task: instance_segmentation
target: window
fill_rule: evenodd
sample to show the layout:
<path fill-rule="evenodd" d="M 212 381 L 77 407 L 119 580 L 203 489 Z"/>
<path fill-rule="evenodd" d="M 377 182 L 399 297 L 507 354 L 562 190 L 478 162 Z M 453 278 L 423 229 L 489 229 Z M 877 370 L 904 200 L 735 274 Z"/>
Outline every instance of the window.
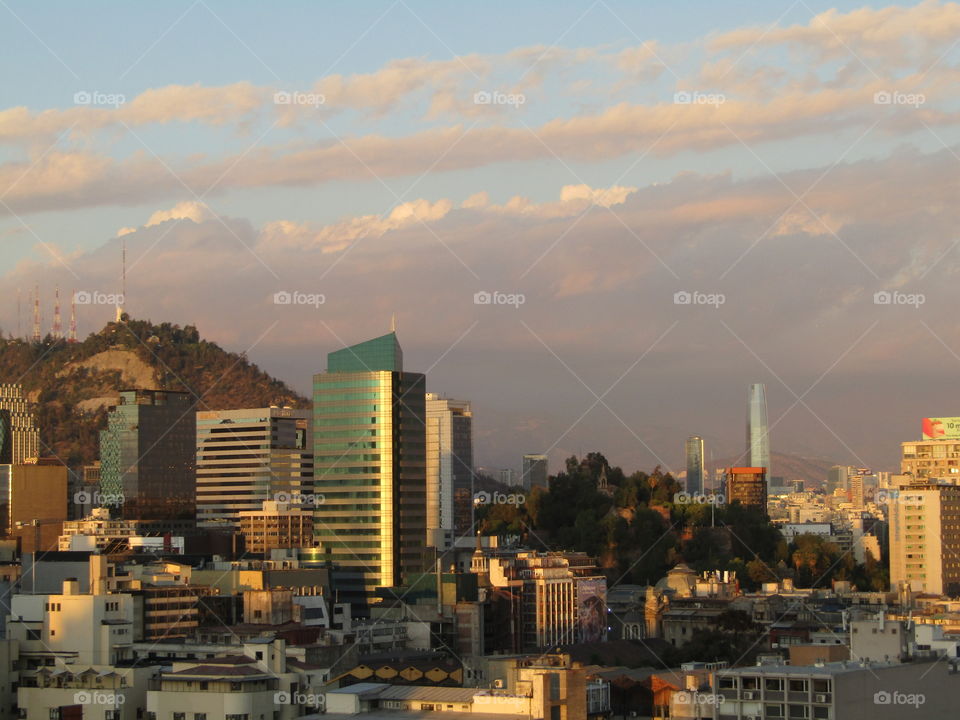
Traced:
<path fill-rule="evenodd" d="M 206 681 L 201 681 L 200 684 L 200 689 L 201 691 L 205 691 L 209 689 L 209 683 Z M 205 720 L 205 718 L 197 718 L 197 713 L 194 717 L 198 720 Z"/>
<path fill-rule="evenodd" d="M 206 713 L 194 713 L 194 720 L 206 720 L 207 716 L 206 717 Z"/>
<path fill-rule="evenodd" d="M 173 720 L 186 720 L 186 713 L 184 712 L 174 712 L 173 715 Z"/>
<path fill-rule="evenodd" d="M 789 688 L 791 692 L 808 692 L 808 684 L 807 680 L 803 679 L 794 679 L 789 681 Z"/>

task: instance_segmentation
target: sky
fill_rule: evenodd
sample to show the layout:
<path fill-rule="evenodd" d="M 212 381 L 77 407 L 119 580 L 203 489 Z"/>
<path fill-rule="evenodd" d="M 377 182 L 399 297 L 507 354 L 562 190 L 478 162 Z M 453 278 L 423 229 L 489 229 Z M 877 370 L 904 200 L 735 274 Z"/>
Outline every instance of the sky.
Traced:
<path fill-rule="evenodd" d="M 249 358 L 305 394 L 330 351 L 385 333 L 395 314 L 407 370 L 426 372 L 428 390 L 474 403 L 476 465 L 519 468 L 522 453 L 547 453 L 554 472 L 566 456 L 598 450 L 624 469 L 682 469 L 684 438 L 700 434 L 711 458 L 736 456 L 744 451 L 748 384 L 767 384 L 772 450 L 886 470 L 897 469 L 900 442 L 919 438 L 921 417 L 960 415 L 957 292 L 960 198 L 960 102 L 956 93 L 960 55 L 960 4 L 927 0 L 916 4 L 788 2 L 336 2 L 35 3 L 0 0 L 0 247 L 3 332 L 27 334 L 29 295 L 38 285 L 47 332 L 56 288 L 78 299 L 79 334 L 98 331 L 113 314 L 124 242 L 127 250 L 126 309 L 133 317 L 195 325 L 205 337 Z"/>

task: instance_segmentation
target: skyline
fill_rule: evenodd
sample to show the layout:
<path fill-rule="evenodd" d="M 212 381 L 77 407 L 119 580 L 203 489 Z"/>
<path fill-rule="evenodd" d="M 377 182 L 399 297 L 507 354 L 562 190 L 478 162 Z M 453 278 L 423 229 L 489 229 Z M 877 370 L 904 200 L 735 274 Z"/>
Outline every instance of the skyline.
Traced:
<path fill-rule="evenodd" d="M 557 9 L 533 2 L 492 26 L 496 14 L 429 3 L 264 10 L 211 2 L 110 10 L 112 20 L 57 3 L 66 33 L 29 4 L 13 2 L 1 9 L 11 20 L 0 32 L 6 46 L 37 62 L 3 77 L 9 100 L 0 110 L 0 248 L 7 263 L 0 328 L 16 329 L 15 295 L 39 284 L 48 320 L 54 292 L 118 293 L 121 243 L 128 245 L 126 308 L 133 317 L 195 325 L 204 336 L 251 359 L 307 396 L 324 354 L 383 333 L 395 312 L 411 367 L 428 373 L 428 391 L 472 400 L 478 462 L 517 469 L 523 454 L 550 450 L 550 465 L 597 448 L 622 467 L 683 469 L 682 439 L 699 434 L 714 458 L 740 455 L 743 386 L 767 385 L 772 444 L 776 451 L 894 470 L 900 442 L 918 437 L 919 418 L 958 414 L 940 387 L 954 378 L 960 361 L 950 282 L 957 270 L 958 113 L 950 94 L 957 71 L 960 4 L 798 3 L 774 7 L 752 2 L 724 10 L 700 3 L 697 12 L 600 2 Z M 80 336 L 99 329 L 114 312 L 107 304 L 78 306 Z M 342 31 L 322 44 L 305 40 L 328 23 Z"/>

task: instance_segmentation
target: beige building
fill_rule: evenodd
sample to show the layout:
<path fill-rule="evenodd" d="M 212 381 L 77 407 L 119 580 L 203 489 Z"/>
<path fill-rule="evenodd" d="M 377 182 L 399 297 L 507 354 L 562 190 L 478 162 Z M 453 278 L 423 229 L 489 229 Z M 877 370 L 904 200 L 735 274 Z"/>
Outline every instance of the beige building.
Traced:
<path fill-rule="evenodd" d="M 118 550 L 129 548 L 130 538 L 139 535 L 135 521 L 111 517 L 109 507 L 93 508 L 90 515 L 80 520 L 64 521 L 58 545 L 60 551 L 83 550 L 94 550 L 102 552 L 114 548 Z"/>
<path fill-rule="evenodd" d="M 917 478 L 949 478 L 956 479 L 960 478 L 960 438 L 940 438 L 933 440 L 909 441 L 901 443 L 902 448 L 901 473 L 911 475 Z"/>
<path fill-rule="evenodd" d="M 812 666 L 770 665 L 724 669 L 715 673 L 712 691 L 705 693 L 711 700 L 714 718 L 801 718 L 813 720 L 902 720 L 906 718 L 947 718 L 956 716 L 956 700 L 947 688 L 954 685 L 955 671 L 949 662 L 918 661 L 908 663 L 865 663 L 843 662 L 821 663 Z"/>
<path fill-rule="evenodd" d="M 889 500 L 890 575 L 891 588 L 895 588 L 905 582 L 913 591 L 937 595 L 960 593 L 960 487 L 942 481 L 904 486 Z"/>
<path fill-rule="evenodd" d="M 515 596 L 519 610 L 519 622 L 513 631 L 517 636 L 516 644 L 526 652 L 566 644 L 606 640 L 607 627 L 606 596 L 607 587 L 606 578 L 601 575 L 594 559 L 581 552 L 556 552 L 540 553 L 533 551 L 487 553 L 479 548 L 472 557 L 471 571 L 479 575 L 479 586 L 503 589 Z"/>
<path fill-rule="evenodd" d="M 259 642 L 253 656 L 232 654 L 191 661 L 175 661 L 151 685 L 147 693 L 147 719 L 154 720 L 206 719 L 211 720 L 258 720 L 262 718 L 284 720 L 322 709 L 323 694 L 308 676 L 294 671 L 288 662 L 284 639 Z"/>
<path fill-rule="evenodd" d="M 449 549 L 458 537 L 473 535 L 473 479 L 472 412 L 470 402 L 444 398 L 434 393 L 426 393 L 426 408 L 427 544 L 442 549 Z"/>

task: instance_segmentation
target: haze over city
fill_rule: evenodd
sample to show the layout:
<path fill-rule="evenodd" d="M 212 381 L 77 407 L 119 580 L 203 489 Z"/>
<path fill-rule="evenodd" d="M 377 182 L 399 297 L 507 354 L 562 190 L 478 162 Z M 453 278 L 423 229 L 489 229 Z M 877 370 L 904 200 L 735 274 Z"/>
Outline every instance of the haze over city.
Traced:
<path fill-rule="evenodd" d="M 952 289 L 957 271 L 958 117 L 954 89 L 960 12 L 956 3 L 831 3 L 641 4 L 599 1 L 573 4 L 226 5 L 198 2 L 143 6 L 8 3 L 0 38 L 8 56 L 31 57 L 31 63 L 4 63 L 0 229 L 5 264 L 0 322 L 6 333 L 29 330 L 29 294 L 39 285 L 47 331 L 55 291 L 118 292 L 122 236 L 128 254 L 126 310 L 134 317 L 196 325 L 206 337 L 249 357 L 305 394 L 327 352 L 385 331 L 395 313 L 410 369 L 428 371 L 429 389 L 475 402 L 477 461 L 490 466 L 517 466 L 520 453 L 550 450 L 551 463 L 599 445 L 623 467 L 682 466 L 682 438 L 699 433 L 717 457 L 741 452 L 747 384 L 767 384 L 773 450 L 880 468 L 895 467 L 898 441 L 919 435 L 919 417 L 954 413 L 943 392 L 960 365 Z M 100 329 L 114 309 L 94 304 L 79 307 L 79 335 Z M 282 291 L 323 295 L 323 304 L 277 305 L 273 295 Z M 482 290 L 523 296 L 522 304 L 475 304 Z M 675 304 L 681 291 L 722 296 L 723 303 Z M 875 303 L 877 291 L 922 296 L 923 302 Z"/>

